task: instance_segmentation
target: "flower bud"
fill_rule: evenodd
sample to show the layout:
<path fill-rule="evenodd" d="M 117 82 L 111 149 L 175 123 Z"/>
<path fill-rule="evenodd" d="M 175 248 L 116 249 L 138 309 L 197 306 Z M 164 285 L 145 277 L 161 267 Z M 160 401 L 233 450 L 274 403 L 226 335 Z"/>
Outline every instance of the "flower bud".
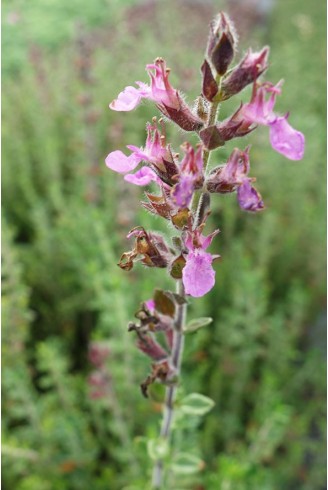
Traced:
<path fill-rule="evenodd" d="M 207 57 L 217 72 L 217 74 L 221 76 L 225 74 L 234 57 L 235 47 L 237 43 L 237 38 L 233 24 L 228 16 L 222 12 L 220 13 L 210 26 L 210 33 L 207 48 Z"/>
<path fill-rule="evenodd" d="M 225 142 L 237 137 L 241 137 L 246 135 L 255 129 L 256 126 L 252 125 L 252 123 L 246 120 L 245 121 L 241 115 L 240 117 L 240 108 L 231 117 L 215 125 L 210 126 L 200 131 L 199 135 L 205 147 L 210 151 L 219 147 L 224 146 Z"/>
<path fill-rule="evenodd" d="M 218 91 L 218 85 L 213 75 L 212 70 L 209 64 L 205 59 L 204 62 L 201 68 L 202 76 L 203 74 L 202 87 L 202 93 L 207 100 L 211 102 L 217 93 Z"/>
<path fill-rule="evenodd" d="M 239 63 L 223 81 L 221 87 L 220 100 L 226 100 L 238 93 L 251 83 L 253 83 L 268 67 L 268 63 L 269 47 L 265 47 L 259 52 L 252 53 L 251 48 Z"/>
<path fill-rule="evenodd" d="M 137 348 L 145 354 L 150 357 L 154 360 L 159 361 L 167 358 L 168 354 L 163 348 L 155 339 L 151 334 L 144 334 L 138 333 Z"/>

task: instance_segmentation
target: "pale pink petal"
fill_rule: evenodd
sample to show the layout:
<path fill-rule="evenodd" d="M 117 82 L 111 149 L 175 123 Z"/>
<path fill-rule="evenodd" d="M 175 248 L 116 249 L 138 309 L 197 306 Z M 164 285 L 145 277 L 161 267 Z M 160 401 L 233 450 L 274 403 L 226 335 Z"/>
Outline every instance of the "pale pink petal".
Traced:
<path fill-rule="evenodd" d="M 117 99 L 113 100 L 109 106 L 111 110 L 120 111 L 130 111 L 137 107 L 143 98 L 147 97 L 148 92 L 146 89 L 147 85 L 142 83 L 142 87 L 138 89 L 132 86 L 127 87 L 118 95 Z M 138 83 L 141 84 L 141 82 Z"/>
<path fill-rule="evenodd" d="M 139 91 L 142 96 L 146 98 L 149 98 L 151 95 L 151 87 L 147 84 L 143 82 L 139 81 L 136 82 L 136 83 L 139 87 Z"/>
<path fill-rule="evenodd" d="M 217 229 L 209 235 L 207 236 L 201 235 L 200 238 L 202 249 L 205 250 L 210 246 L 214 238 L 220 231 L 221 230 Z"/>
<path fill-rule="evenodd" d="M 150 156 L 142 149 L 144 148 L 139 148 L 133 145 L 127 145 L 127 148 L 131 150 L 136 156 L 138 158 L 139 158 L 141 162 L 142 160 L 148 162 L 150 161 Z"/>
<path fill-rule="evenodd" d="M 241 112 L 246 119 L 253 123 L 257 124 L 268 125 L 273 122 L 276 116 L 273 111 L 275 104 L 276 100 L 276 96 L 281 94 L 281 86 L 284 80 L 282 80 L 274 87 L 270 82 L 266 83 L 259 87 L 255 86 L 252 97 L 251 102 L 246 104 L 242 105 Z M 266 94 L 270 94 L 268 100 L 266 100 Z"/>
<path fill-rule="evenodd" d="M 163 145 L 161 132 L 157 128 L 156 123 L 151 126 L 148 122 L 147 127 L 147 135 L 146 144 L 144 148 L 139 148 L 133 145 L 126 146 L 141 160 L 155 164 L 161 164 L 163 159 L 167 158 L 168 151 L 164 143 Z M 168 157 L 170 158 L 170 154 Z"/>
<path fill-rule="evenodd" d="M 121 150 L 117 150 L 110 153 L 106 158 L 105 162 L 107 167 L 115 171 L 120 173 L 124 173 L 129 172 L 135 169 L 140 162 L 142 160 L 133 153 L 129 156 L 126 156 Z"/>
<path fill-rule="evenodd" d="M 212 255 L 201 250 L 201 249 L 197 249 L 193 252 L 190 251 L 186 259 L 186 264 L 183 270 L 183 282 L 186 294 L 188 294 L 194 297 L 200 297 L 204 295 L 213 288 L 215 281 L 215 272 L 212 267 Z"/>
<path fill-rule="evenodd" d="M 146 167 L 143 167 L 135 173 L 133 174 L 129 174 L 125 175 L 124 179 L 128 182 L 139 186 L 143 186 L 147 185 L 152 181 L 157 181 L 158 178 L 154 171 L 150 169 L 151 168 L 144 166 Z"/>
<path fill-rule="evenodd" d="M 296 130 L 288 123 L 287 119 L 288 115 L 286 116 L 276 118 L 276 120 L 270 124 L 270 143 L 274 149 L 288 158 L 292 160 L 300 160 L 303 158 L 304 154 L 305 139 L 302 133 Z"/>

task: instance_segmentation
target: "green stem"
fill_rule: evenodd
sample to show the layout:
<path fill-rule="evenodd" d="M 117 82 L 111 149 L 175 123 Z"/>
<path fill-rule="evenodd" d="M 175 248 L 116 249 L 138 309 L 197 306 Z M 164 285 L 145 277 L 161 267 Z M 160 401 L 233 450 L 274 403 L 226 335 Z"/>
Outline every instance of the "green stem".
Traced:
<path fill-rule="evenodd" d="M 211 105 L 209 110 L 205 127 L 206 128 L 215 124 L 217 119 L 218 109 L 219 109 L 220 101 L 214 101 Z M 205 189 L 201 189 L 194 192 L 193 199 L 192 198 L 191 208 L 196 212 L 198 207 L 201 202 L 201 197 Z M 210 159 L 211 150 L 205 149 L 203 151 L 203 162 L 204 176 Z"/>
<path fill-rule="evenodd" d="M 184 339 L 183 328 L 185 324 L 187 304 L 178 305 L 178 309 L 173 336 L 173 341 L 171 357 L 171 362 L 174 369 L 175 369 L 177 378 L 179 378 L 184 345 Z M 174 404 L 177 388 L 177 383 L 166 387 L 164 410 L 160 436 L 163 439 L 169 440 L 171 433 L 174 410 Z M 152 484 L 152 489 L 160 489 L 162 485 L 163 475 L 163 467 L 164 465 L 163 460 L 158 460 L 155 464 L 153 471 Z M 184 288 L 181 280 L 179 280 L 177 284 L 177 293 L 184 298 Z"/>

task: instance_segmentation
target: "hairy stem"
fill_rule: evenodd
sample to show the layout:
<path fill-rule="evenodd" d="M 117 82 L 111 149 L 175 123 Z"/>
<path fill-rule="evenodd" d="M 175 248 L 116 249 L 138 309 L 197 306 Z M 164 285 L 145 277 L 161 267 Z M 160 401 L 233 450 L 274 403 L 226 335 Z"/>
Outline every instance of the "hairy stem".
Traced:
<path fill-rule="evenodd" d="M 220 101 L 214 101 L 210 106 L 205 127 L 206 128 L 216 123 L 217 117 Z M 201 202 L 202 195 L 204 190 L 198 190 L 194 192 L 191 204 L 191 208 L 196 212 Z M 205 174 L 207 166 L 209 162 L 211 150 L 205 149 L 203 151 L 203 160 L 204 166 L 203 164 L 204 174 Z"/>
<path fill-rule="evenodd" d="M 216 121 L 218 108 L 219 106 L 219 101 L 216 101 L 211 104 L 207 119 L 206 126 L 204 127 L 208 127 L 213 125 Z M 209 159 L 211 151 L 206 149 L 204 149 L 203 154 L 204 169 L 204 173 L 205 173 Z"/>
<path fill-rule="evenodd" d="M 176 371 L 177 378 L 179 379 L 184 343 L 184 339 L 183 328 L 185 323 L 187 303 L 182 305 L 178 305 L 177 317 L 176 319 L 173 337 L 173 343 L 171 357 L 171 362 Z M 166 388 L 165 401 L 163 417 L 160 433 L 160 437 L 167 440 L 170 438 L 174 411 L 174 402 L 177 389 L 177 384 L 174 384 Z M 162 460 L 158 460 L 155 464 L 153 471 L 152 485 L 153 489 L 160 489 L 162 485 L 163 475 L 163 467 L 164 465 Z M 177 293 L 184 298 L 184 289 L 181 279 L 177 284 Z"/>

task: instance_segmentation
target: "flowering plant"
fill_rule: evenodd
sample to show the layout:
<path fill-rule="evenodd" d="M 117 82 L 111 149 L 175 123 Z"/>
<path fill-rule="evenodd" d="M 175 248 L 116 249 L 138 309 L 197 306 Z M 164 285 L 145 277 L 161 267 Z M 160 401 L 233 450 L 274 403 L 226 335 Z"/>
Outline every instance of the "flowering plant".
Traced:
<path fill-rule="evenodd" d="M 243 211 L 254 213 L 264 210 L 263 198 L 254 186 L 255 178 L 250 176 L 250 145 L 243 149 L 235 148 L 225 163 L 208 167 L 212 151 L 224 146 L 227 141 L 246 136 L 260 125 L 268 126 L 272 148 L 291 160 L 302 160 L 304 151 L 304 135 L 290 126 L 287 114 L 282 116 L 274 112 L 277 95 L 281 94 L 282 80 L 275 85 L 259 79 L 268 67 L 269 48 L 265 47 L 259 52 L 248 51 L 236 66 L 231 67 L 236 51 L 237 37 L 233 24 L 225 13 L 220 13 L 211 25 L 204 61 L 201 68 L 202 77 L 201 82 L 202 92 L 192 108 L 186 103 L 183 95 L 170 84 L 169 77 L 170 71 L 162 57 L 146 67 L 151 84 L 138 81 L 135 86 L 127 86 L 109 106 L 114 111 L 132 111 L 145 99 L 153 101 L 163 116 L 158 121 L 156 117 L 146 127 L 147 137 L 144 149 L 128 144 L 129 156 L 117 149 L 106 157 L 106 167 L 123 174 L 127 182 L 140 186 L 155 185 L 156 192 L 147 191 L 141 205 L 152 214 L 162 217 L 177 232 L 171 243 L 159 233 L 136 226 L 126 237 L 134 241 L 131 250 L 123 253 L 118 265 L 129 272 L 137 261 L 147 266 L 167 269 L 176 284 L 176 292 L 155 289 L 153 298 L 144 301 L 136 314 L 137 322 L 131 322 L 128 328 L 136 334 L 138 348 L 152 359 L 151 371 L 141 386 L 142 392 L 147 398 L 149 386 L 156 381 L 166 384 L 166 394 L 159 446 L 154 456 L 153 489 L 162 487 L 174 412 L 177 387 L 180 382 L 180 371 L 185 334 L 209 324 L 210 318 L 197 319 L 186 325 L 186 313 L 189 297 L 201 297 L 208 293 L 215 285 L 215 271 L 212 264 L 220 255 L 209 253 L 208 249 L 219 229 L 205 235 L 204 230 L 210 211 L 211 194 L 236 193 L 238 204 Z M 166 137 L 165 125 L 169 120 L 184 131 L 197 134 L 199 141 L 195 148 L 188 142 L 182 143 L 182 158 L 173 150 Z M 223 121 L 217 121 L 219 104 L 239 94 L 249 84 L 253 85 L 251 100 L 241 104 L 233 114 Z M 212 409 L 212 401 L 203 395 L 191 394 L 180 403 L 180 409 L 189 414 L 196 405 L 200 414 Z M 157 339 L 164 334 L 165 346 Z"/>

